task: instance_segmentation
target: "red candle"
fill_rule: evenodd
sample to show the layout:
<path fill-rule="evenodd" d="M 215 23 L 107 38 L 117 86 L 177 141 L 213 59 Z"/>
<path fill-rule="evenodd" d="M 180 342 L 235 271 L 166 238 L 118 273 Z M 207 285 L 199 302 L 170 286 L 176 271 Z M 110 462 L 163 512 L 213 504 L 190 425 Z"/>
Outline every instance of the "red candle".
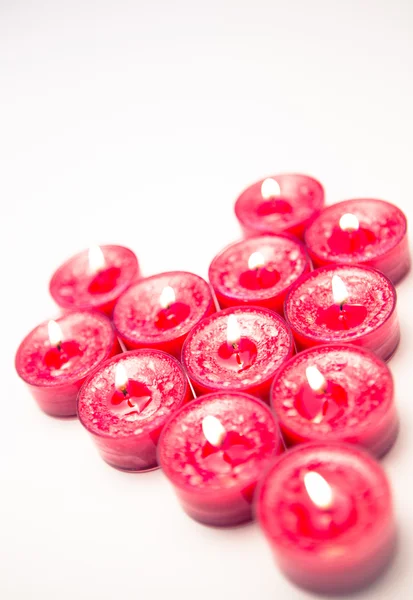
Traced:
<path fill-rule="evenodd" d="M 333 263 L 362 264 L 376 268 L 384 273 L 394 283 L 400 280 L 408 271 L 410 267 L 410 256 L 407 235 L 407 224 L 405 215 L 399 208 L 385 201 L 373 199 L 354 199 L 341 202 L 324 209 L 321 213 L 309 227 L 305 233 L 305 240 L 315 267 L 318 267 Z"/>
<path fill-rule="evenodd" d="M 146 347 L 160 349 L 180 358 L 182 345 L 191 328 L 203 318 L 215 311 L 214 305 L 209 285 L 200 277 L 191 273 L 176 271 L 155 275 L 141 280 L 130 288 L 119 300 L 113 314 L 114 323 L 120 338 L 128 349 L 133 349 Z"/>
<path fill-rule="evenodd" d="M 142 471 L 154 469 L 157 465 L 156 449 L 161 431 L 168 417 L 191 398 L 186 377 L 180 364 L 175 358 L 161 351 L 150 349 L 142 349 L 121 354 L 104 363 L 85 383 L 78 396 L 78 414 L 81 422 L 91 435 L 103 459 L 113 467 L 127 471 Z"/>
<path fill-rule="evenodd" d="M 293 332 L 297 347 L 301 350 L 317 345 L 328 343 L 353 343 L 371 350 L 384 360 L 388 360 L 394 352 L 400 339 L 400 332 L 396 309 L 396 292 L 391 282 L 380 272 L 366 267 L 338 265 L 318 269 L 302 277 L 292 288 L 288 294 L 285 303 L 285 316 Z"/>
<path fill-rule="evenodd" d="M 283 450 L 278 428 L 274 416 L 266 405 L 254 397 L 242 393 L 222 392 L 206 395 L 193 401 L 176 413 L 165 426 L 159 444 L 159 462 L 164 472 L 173 485 L 184 510 L 193 518 L 203 523 L 216 526 L 231 526 L 250 520 L 252 499 L 258 478 L 273 458 Z"/>
<path fill-rule="evenodd" d="M 252 238 L 230 245 L 214 258 L 209 269 L 209 279 L 216 295 L 217 300 L 221 308 L 246 304 L 267 307 L 283 315 L 283 305 L 287 291 L 300 276 L 310 270 L 311 264 L 305 246 L 292 236 L 282 235 L 275 235 Z"/>
<path fill-rule="evenodd" d="M 393 555 L 396 535 L 390 488 L 384 472 L 379 464 L 365 452 L 355 447 L 317 443 L 298 446 L 276 460 L 257 491 L 257 514 L 262 528 L 271 546 L 277 562 L 285 574 L 295 583 L 316 592 L 327 593 L 340 593 L 352 591 L 368 583 L 381 574 Z"/>
<path fill-rule="evenodd" d="M 274 380 L 271 392 L 271 404 L 278 418 L 284 438 L 289 445 L 310 441 L 328 441 L 346 442 L 363 446 L 378 457 L 386 453 L 395 441 L 398 431 L 398 419 L 394 399 L 394 393 L 392 376 L 386 364 L 369 351 L 350 345 L 326 345 L 313 348 L 298 354 L 280 368 Z"/>
<path fill-rule="evenodd" d="M 50 282 L 50 293 L 57 304 L 64 310 L 83 309 L 94 309 L 110 315 L 118 298 L 139 275 L 139 267 L 137 259 L 133 252 L 125 247 L 113 245 L 95 246 L 74 256 L 57 269 Z"/>
<path fill-rule="evenodd" d="M 248 392 L 268 401 L 271 383 L 277 370 L 293 353 L 293 343 L 291 333 L 283 319 L 277 314 L 270 310 L 258 307 L 233 307 L 216 313 L 197 324 L 189 334 L 182 351 L 182 362 L 197 395 L 205 394 L 209 392 L 233 390 Z"/>
<path fill-rule="evenodd" d="M 235 205 L 235 214 L 240 223 L 246 237 L 258 234 L 267 234 L 290 233 L 301 238 L 306 227 L 320 211 L 324 204 L 324 189 L 318 181 L 310 177 L 298 174 L 282 174 L 261 180 L 248 187 L 238 198 Z"/>
<path fill-rule="evenodd" d="M 53 321 L 45 322 L 31 331 L 21 343 L 16 354 L 15 365 L 18 374 L 26 383 L 30 391 L 40 407 L 47 414 L 57 417 L 68 417 L 76 415 L 76 397 L 85 378 L 102 362 L 121 351 L 111 323 L 107 317 L 98 313 L 86 312 L 71 312 Z"/>

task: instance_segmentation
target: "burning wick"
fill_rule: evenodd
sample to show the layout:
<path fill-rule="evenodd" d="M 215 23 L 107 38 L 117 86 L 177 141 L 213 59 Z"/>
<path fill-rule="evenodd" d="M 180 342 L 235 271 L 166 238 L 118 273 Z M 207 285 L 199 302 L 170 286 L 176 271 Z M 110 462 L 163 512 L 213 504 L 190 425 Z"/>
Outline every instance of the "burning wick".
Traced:
<path fill-rule="evenodd" d="M 327 381 L 323 375 L 316 366 L 308 366 L 306 369 L 306 377 L 309 385 L 314 392 L 319 393 L 325 393 L 327 386 Z"/>
<path fill-rule="evenodd" d="M 341 312 L 343 309 L 343 305 L 347 302 L 348 298 L 348 291 L 346 286 L 341 278 L 337 275 L 333 275 L 332 280 L 332 289 L 333 299 L 335 304 L 339 305 Z"/>
<path fill-rule="evenodd" d="M 165 286 L 167 287 L 164 287 L 160 295 L 159 301 L 163 309 L 168 309 L 175 302 L 176 298 L 176 296 L 173 288 L 169 286 Z"/>
<path fill-rule="evenodd" d="M 207 415 L 202 422 L 202 430 L 205 437 L 208 442 L 213 446 L 217 448 L 221 447 L 226 436 L 226 431 L 219 419 L 211 415 Z"/>
<path fill-rule="evenodd" d="M 340 218 L 339 223 L 340 228 L 344 231 L 351 232 L 357 231 L 359 228 L 359 221 L 357 217 L 353 214 L 349 213 L 346 213 Z"/>
<path fill-rule="evenodd" d="M 261 252 L 253 252 L 250 256 L 248 260 L 248 266 L 249 270 L 257 270 L 265 265 L 265 259 Z"/>
<path fill-rule="evenodd" d="M 60 327 L 56 321 L 50 320 L 48 323 L 48 335 L 51 346 L 56 347 L 60 352 L 61 348 L 62 340 L 63 336 L 62 331 Z"/>
<path fill-rule="evenodd" d="M 281 191 L 280 187 L 276 180 L 272 178 L 267 178 L 262 182 L 261 187 L 261 194 L 264 200 L 269 200 L 274 197 L 280 196 Z"/>
<path fill-rule="evenodd" d="M 128 382 L 128 376 L 125 367 L 121 363 L 117 363 L 115 370 L 115 386 L 117 390 L 121 392 L 125 397 L 128 392 L 127 388 Z"/>
<path fill-rule="evenodd" d="M 309 471 L 304 476 L 304 484 L 308 495 L 311 501 L 320 509 L 327 509 L 331 508 L 333 498 L 333 494 L 331 486 L 327 482 L 320 474 L 314 471 Z"/>
<path fill-rule="evenodd" d="M 92 274 L 96 274 L 103 270 L 105 266 L 105 259 L 103 253 L 99 245 L 94 245 L 89 248 L 88 255 L 89 269 Z"/>

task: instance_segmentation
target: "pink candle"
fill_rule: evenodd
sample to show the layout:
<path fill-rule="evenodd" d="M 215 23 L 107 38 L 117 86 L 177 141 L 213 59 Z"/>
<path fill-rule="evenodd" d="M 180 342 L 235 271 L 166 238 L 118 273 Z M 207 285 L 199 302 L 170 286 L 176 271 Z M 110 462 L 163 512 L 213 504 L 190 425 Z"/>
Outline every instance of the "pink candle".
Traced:
<path fill-rule="evenodd" d="M 197 395 L 215 391 L 237 390 L 250 393 L 268 401 L 271 383 L 277 370 L 293 354 L 293 343 L 291 334 L 284 320 L 277 314 L 267 309 L 256 307 L 234 307 L 216 313 L 197 324 L 189 334 L 182 351 L 182 362 Z"/>
<path fill-rule="evenodd" d="M 283 304 L 288 290 L 299 277 L 310 270 L 311 263 L 304 245 L 290 235 L 275 235 L 252 238 L 230 245 L 214 258 L 209 269 L 209 279 L 215 292 L 218 303 L 223 308 L 239 305 L 252 305 L 261 306 L 274 310 L 283 316 Z"/>
<path fill-rule="evenodd" d="M 400 209 L 390 203 L 374 199 L 354 199 L 341 202 L 324 209 L 308 228 L 305 233 L 305 240 L 315 267 L 334 263 L 361 264 L 376 268 L 381 271 L 394 283 L 398 282 L 408 271 L 410 267 L 410 256 L 407 235 L 407 226 L 406 217 Z"/>
<path fill-rule="evenodd" d="M 275 558 L 283 572 L 296 584 L 317 593 L 341 593 L 353 591 L 372 581 L 383 572 L 394 552 L 396 534 L 390 487 L 381 466 L 365 452 L 355 447 L 317 443 L 301 445 L 279 457 L 268 472 L 258 490 L 256 510 L 261 526 L 272 548 Z"/>
<path fill-rule="evenodd" d="M 258 478 L 276 455 L 282 452 L 283 448 L 275 418 L 267 406 L 257 399 L 246 394 L 227 392 L 206 395 L 193 401 L 176 413 L 165 426 L 159 445 L 159 462 L 165 474 L 173 485 L 184 510 L 193 518 L 203 523 L 216 526 L 226 526 L 235 525 L 251 519 L 251 503 Z"/>
<path fill-rule="evenodd" d="M 298 237 L 302 237 L 305 229 L 311 221 L 320 211 L 324 204 L 324 190 L 318 181 L 308 176 L 297 174 L 280 174 L 258 181 L 246 189 L 238 198 L 235 205 L 235 213 L 246 237 L 259 234 L 269 234 L 290 233 Z"/>
<path fill-rule="evenodd" d="M 180 358 L 182 345 L 192 327 L 196 325 L 201 319 L 215 311 L 211 290 L 207 282 L 197 275 L 186 272 L 175 271 L 152 276 L 141 280 L 133 286 L 119 299 L 113 314 L 114 324 L 120 338 L 128 349 L 144 348 L 157 348 Z"/>
<path fill-rule="evenodd" d="M 400 337 L 400 332 L 396 309 L 396 292 L 391 282 L 380 272 L 366 267 L 338 265 L 318 269 L 302 277 L 292 288 L 288 294 L 285 303 L 285 313 L 286 319 L 292 330 L 298 349 L 302 350 L 316 345 L 334 343 L 352 343 L 371 350 L 384 360 L 388 360 L 396 350 Z"/>
<path fill-rule="evenodd" d="M 125 247 L 113 245 L 95 246 L 72 257 L 57 269 L 50 282 L 50 293 L 57 304 L 64 310 L 83 309 L 81 310 L 94 309 L 110 315 L 119 296 L 129 287 L 131 283 L 139 277 L 139 267 L 137 259 L 133 252 Z"/>
<path fill-rule="evenodd" d="M 76 415 L 76 398 L 83 381 L 99 364 L 120 351 L 119 344 L 110 321 L 107 317 L 98 313 L 86 312 L 71 312 L 53 321 L 45 322 L 33 329 L 21 343 L 16 354 L 15 365 L 18 374 L 26 383 L 31 393 L 42 410 L 49 415 L 57 417 L 68 417 Z"/>
<path fill-rule="evenodd" d="M 353 443 L 364 447 L 377 456 L 381 456 L 387 452 L 395 441 L 398 431 L 398 418 L 394 401 L 393 379 L 389 369 L 382 361 L 369 351 L 350 345 L 326 345 L 312 348 L 295 356 L 280 368 L 274 380 L 271 392 L 271 404 L 278 418 L 284 438 L 289 445 L 310 441 L 332 441 Z"/>
<path fill-rule="evenodd" d="M 81 422 L 91 435 L 103 459 L 113 467 L 127 471 L 141 471 L 150 470 L 157 467 L 156 449 L 161 431 L 168 417 L 185 403 L 191 397 L 186 377 L 181 366 L 175 358 L 161 351 L 150 349 L 143 349 L 123 353 L 106 362 L 87 379 L 78 396 L 78 414 Z"/>

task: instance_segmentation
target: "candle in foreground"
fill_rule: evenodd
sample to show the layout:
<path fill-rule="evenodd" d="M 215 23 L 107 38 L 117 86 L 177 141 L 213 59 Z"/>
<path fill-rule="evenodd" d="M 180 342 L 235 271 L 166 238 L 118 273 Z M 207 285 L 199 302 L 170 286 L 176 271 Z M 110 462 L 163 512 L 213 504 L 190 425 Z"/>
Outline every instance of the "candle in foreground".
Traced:
<path fill-rule="evenodd" d="M 326 345 L 312 348 L 296 355 L 280 368 L 274 380 L 271 392 L 271 404 L 278 418 L 283 436 L 289 446 L 308 441 L 331 441 L 352 443 L 364 447 L 372 453 L 379 457 L 386 453 L 394 443 L 398 432 L 398 418 L 394 400 L 393 380 L 389 368 L 374 353 L 351 345 Z"/>
<path fill-rule="evenodd" d="M 393 285 L 386 276 L 376 270 L 366 267 L 343 265 L 335 265 L 318 269 L 302 277 L 291 289 L 285 301 L 285 317 L 293 332 L 297 347 L 300 350 L 317 345 L 329 343 L 352 343 L 371 350 L 384 360 L 388 360 L 396 350 L 400 337 L 400 331 L 396 308 L 396 292 Z"/>
<path fill-rule="evenodd" d="M 114 306 L 118 298 L 139 276 L 139 266 L 135 254 L 127 248 L 114 245 L 106 245 L 104 246 L 94 246 L 72 257 L 57 269 L 50 282 L 50 293 L 57 304 L 64 310 L 80 309 L 84 310 L 93 309 L 111 315 Z"/>
<path fill-rule="evenodd" d="M 407 223 L 405 215 L 399 208 L 385 201 L 373 199 L 354 199 L 337 203 L 324 209 L 321 213 L 311 224 L 305 232 L 305 240 L 315 267 L 318 267 L 333 263 L 362 264 L 373 267 L 381 271 L 395 284 L 407 273 L 410 267 L 410 255 L 407 234 Z"/>
<path fill-rule="evenodd" d="M 78 396 L 78 415 L 82 424 L 92 436 L 103 459 L 113 467 L 127 471 L 142 471 L 154 469 L 157 465 L 156 448 L 161 431 L 168 417 L 190 399 L 190 392 L 186 377 L 180 364 L 175 358 L 161 351 L 150 349 L 143 349 L 123 353 L 107 361 L 87 379 Z"/>
<path fill-rule="evenodd" d="M 148 347 L 162 350 L 180 358 L 182 345 L 191 328 L 203 318 L 215 311 L 211 290 L 207 282 L 200 277 L 192 273 L 175 271 L 155 275 L 141 280 L 130 288 L 119 300 L 113 314 L 114 324 L 120 338 L 128 349 L 132 349 Z"/>
<path fill-rule="evenodd" d="M 353 446 L 323 444 L 303 444 L 279 457 L 274 463 L 257 490 L 256 512 L 263 531 L 271 546 L 276 560 L 284 573 L 295 583 L 314 592 L 329 593 L 341 593 L 353 591 L 369 583 L 381 574 L 392 558 L 395 547 L 396 533 L 390 487 L 383 469 L 370 455 Z"/>
<path fill-rule="evenodd" d="M 288 290 L 299 277 L 310 270 L 311 263 L 305 247 L 299 240 L 287 235 L 275 235 L 250 238 L 229 246 L 217 255 L 212 262 L 209 269 L 209 279 L 221 308 L 246 304 L 266 307 L 283 315 L 283 304 Z"/>
<path fill-rule="evenodd" d="M 236 390 L 250 393 L 268 402 L 271 383 L 278 368 L 293 355 L 292 335 L 284 320 L 277 314 L 267 309 L 259 307 L 233 307 L 216 313 L 200 322 L 192 329 L 182 349 L 182 362 L 197 395 L 215 391 Z"/>
<path fill-rule="evenodd" d="M 259 234 L 269 234 L 290 233 L 298 237 L 302 237 L 305 229 L 311 221 L 320 211 L 324 204 L 324 189 L 318 181 L 308 176 L 297 174 L 280 174 L 258 181 L 246 189 L 238 198 L 235 205 L 235 213 L 246 237 Z"/>
<path fill-rule="evenodd" d="M 104 315 L 85 311 L 69 313 L 53 321 L 46 322 L 38 326 L 27 335 L 20 345 L 16 354 L 15 364 L 18 375 L 27 383 L 30 391 L 41 409 L 47 414 L 57 417 L 68 417 L 76 415 L 76 400 L 78 392 L 84 380 L 99 364 L 121 351 L 110 320 Z"/>
<path fill-rule="evenodd" d="M 267 406 L 257 399 L 246 394 L 230 392 L 221 392 L 207 395 L 194 400 L 179 411 L 166 424 L 159 443 L 159 462 L 165 474 L 173 485 L 184 510 L 193 518 L 203 523 L 216 526 L 231 526 L 250 520 L 252 500 L 258 478 L 276 455 L 283 451 L 283 447 L 275 418 Z"/>

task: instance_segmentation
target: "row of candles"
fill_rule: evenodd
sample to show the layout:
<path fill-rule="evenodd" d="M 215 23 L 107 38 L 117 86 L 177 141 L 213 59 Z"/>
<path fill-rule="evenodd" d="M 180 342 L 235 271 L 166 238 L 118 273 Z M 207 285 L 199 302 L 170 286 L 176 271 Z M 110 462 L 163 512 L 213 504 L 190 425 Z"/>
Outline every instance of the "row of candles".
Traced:
<path fill-rule="evenodd" d="M 247 189 L 236 201 L 235 211 L 246 238 L 225 248 L 209 265 L 209 283 L 193 273 L 175 271 L 142 278 L 137 259 L 129 249 L 118 246 L 93 247 L 69 259 L 53 274 L 49 290 L 64 314 L 37 327 L 23 340 L 16 354 L 16 369 L 45 413 L 61 418 L 77 415 L 94 440 L 105 462 L 125 471 L 146 471 L 160 466 L 174 486 L 185 512 L 200 522 L 218 526 L 234 525 L 252 519 L 254 510 L 284 573 L 302 586 L 321 591 L 354 589 L 378 575 L 392 556 L 396 536 L 389 485 L 377 460 L 394 444 L 398 429 L 392 376 L 385 363 L 396 350 L 400 336 L 394 284 L 406 274 L 410 265 L 406 220 L 400 209 L 386 202 L 372 199 L 348 200 L 323 209 L 324 191 L 316 180 L 300 175 L 280 175 L 261 181 Z"/>

